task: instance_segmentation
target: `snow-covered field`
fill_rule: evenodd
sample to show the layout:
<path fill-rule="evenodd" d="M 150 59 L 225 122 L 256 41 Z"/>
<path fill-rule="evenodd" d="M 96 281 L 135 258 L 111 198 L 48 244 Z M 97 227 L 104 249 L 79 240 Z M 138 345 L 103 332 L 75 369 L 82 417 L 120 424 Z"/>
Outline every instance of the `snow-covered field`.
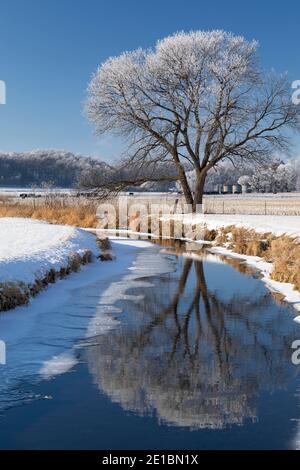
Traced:
<path fill-rule="evenodd" d="M 92 234 L 85 231 L 68 226 L 51 225 L 45 222 L 22 218 L 0 218 L 0 284 L 9 281 L 23 282 L 27 284 L 33 283 L 37 279 L 42 278 L 51 268 L 58 270 L 67 264 L 69 255 L 76 253 L 81 254 L 86 250 L 91 250 L 94 254 L 98 254 L 95 237 Z"/>

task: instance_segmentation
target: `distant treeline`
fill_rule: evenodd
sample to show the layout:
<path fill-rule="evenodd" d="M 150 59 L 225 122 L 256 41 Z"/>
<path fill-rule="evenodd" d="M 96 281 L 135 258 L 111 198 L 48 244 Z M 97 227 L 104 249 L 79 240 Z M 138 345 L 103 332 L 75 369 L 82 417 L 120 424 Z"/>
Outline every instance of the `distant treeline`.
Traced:
<path fill-rule="evenodd" d="M 105 173 L 110 171 L 110 166 L 94 158 L 84 156 L 65 151 L 55 150 L 36 150 L 31 152 L 21 153 L 0 153 L 0 186 L 16 186 L 23 187 L 40 186 L 44 184 L 49 184 L 54 186 L 63 188 L 76 187 L 84 176 L 90 172 Z"/>
<path fill-rule="evenodd" d="M 0 153 L 0 187 L 40 187 L 44 185 L 62 188 L 72 188 L 76 187 L 84 189 L 106 187 L 118 187 L 120 181 L 128 182 L 127 190 L 144 191 L 167 191 L 181 188 L 180 184 L 176 182 L 176 169 L 169 162 L 144 165 L 137 167 L 129 164 L 125 167 L 113 166 L 94 158 L 61 150 L 36 150 L 31 152 L 21 153 Z M 258 166 L 241 164 L 234 167 L 230 162 L 224 162 L 209 171 L 206 181 L 205 192 L 213 192 L 222 185 L 245 184 L 254 192 L 280 192 L 300 190 L 300 158 L 290 159 L 284 162 L 280 158 L 274 157 L 263 165 Z M 187 179 L 193 192 L 195 184 L 195 171 L 187 171 Z M 136 184 L 130 184 L 135 180 Z"/>

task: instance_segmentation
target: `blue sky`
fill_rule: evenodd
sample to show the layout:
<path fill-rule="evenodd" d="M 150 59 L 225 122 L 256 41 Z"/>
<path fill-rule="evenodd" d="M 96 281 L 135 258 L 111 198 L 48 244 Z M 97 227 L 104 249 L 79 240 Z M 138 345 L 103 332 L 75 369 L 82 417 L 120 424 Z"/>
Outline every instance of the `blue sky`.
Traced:
<path fill-rule="evenodd" d="M 80 153 L 96 155 L 109 161 L 118 155 L 122 145 L 109 137 L 99 140 L 94 137 L 92 129 L 82 115 L 82 106 L 88 81 L 99 64 L 111 55 L 117 55 L 123 51 L 154 45 L 156 40 L 180 30 L 220 28 L 244 35 L 248 39 L 259 39 L 261 62 L 266 69 L 274 68 L 278 72 L 288 71 L 292 80 L 300 79 L 299 42 L 300 16 L 300 3 L 289 0 L 283 2 L 259 1 L 244 2 L 233 0 L 221 1 L 184 0 L 154 0 L 148 1 L 134 0 L 0 0 L 0 80 L 5 80 L 7 87 L 7 104 L 0 107 L 0 151 L 25 151 L 37 148 L 58 148 Z"/>

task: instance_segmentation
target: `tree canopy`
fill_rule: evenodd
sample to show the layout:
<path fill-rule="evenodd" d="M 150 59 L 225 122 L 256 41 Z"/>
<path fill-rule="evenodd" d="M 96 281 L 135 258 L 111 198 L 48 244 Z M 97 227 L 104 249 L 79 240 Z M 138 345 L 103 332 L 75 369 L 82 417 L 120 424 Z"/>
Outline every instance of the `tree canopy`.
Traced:
<path fill-rule="evenodd" d="M 265 161 L 275 150 L 284 149 L 289 145 L 288 129 L 299 130 L 299 109 L 292 103 L 289 83 L 286 75 L 266 74 L 260 67 L 257 55 L 257 43 L 224 31 L 208 31 L 180 32 L 159 41 L 154 49 L 131 51 L 109 59 L 100 66 L 90 81 L 85 109 L 88 119 L 94 124 L 98 135 L 108 132 L 114 132 L 123 136 L 130 144 L 123 162 L 124 167 L 134 166 L 136 175 L 146 167 L 164 163 L 171 163 L 182 186 L 187 202 L 195 205 L 202 202 L 203 189 L 208 171 L 223 160 L 259 162 Z M 192 169 L 196 171 L 196 186 L 194 192 L 190 188 L 186 173 Z M 154 180 L 160 179 L 156 174 Z"/>

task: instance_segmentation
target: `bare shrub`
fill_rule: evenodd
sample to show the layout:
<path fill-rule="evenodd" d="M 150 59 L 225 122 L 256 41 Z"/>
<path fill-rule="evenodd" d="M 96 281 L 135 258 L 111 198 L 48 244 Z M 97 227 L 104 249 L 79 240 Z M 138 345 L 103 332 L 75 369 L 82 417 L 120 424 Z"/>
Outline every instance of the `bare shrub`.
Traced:
<path fill-rule="evenodd" d="M 55 283 L 57 278 L 57 274 L 55 270 L 53 269 L 49 269 L 51 270 L 47 273 L 46 280 L 47 278 L 47 283 Z"/>
<path fill-rule="evenodd" d="M 59 272 L 59 275 L 60 279 L 64 279 L 67 275 L 67 269 L 66 267 L 62 267 Z"/>
<path fill-rule="evenodd" d="M 108 237 L 100 238 L 99 236 L 97 239 L 97 243 L 101 251 L 101 254 L 97 257 L 102 261 L 110 261 L 114 259 L 114 257 L 111 251 L 111 243 Z"/>
<path fill-rule="evenodd" d="M 263 256 L 268 249 L 271 241 L 275 237 L 270 233 L 263 233 L 265 234 L 255 232 L 255 230 L 251 229 L 247 229 L 242 227 L 233 229 L 231 233 L 231 248 L 238 253 L 250 256 Z"/>
<path fill-rule="evenodd" d="M 99 259 L 102 261 L 112 261 L 114 259 L 113 255 L 109 252 L 105 252 L 107 253 L 103 253 L 99 255 Z"/>

